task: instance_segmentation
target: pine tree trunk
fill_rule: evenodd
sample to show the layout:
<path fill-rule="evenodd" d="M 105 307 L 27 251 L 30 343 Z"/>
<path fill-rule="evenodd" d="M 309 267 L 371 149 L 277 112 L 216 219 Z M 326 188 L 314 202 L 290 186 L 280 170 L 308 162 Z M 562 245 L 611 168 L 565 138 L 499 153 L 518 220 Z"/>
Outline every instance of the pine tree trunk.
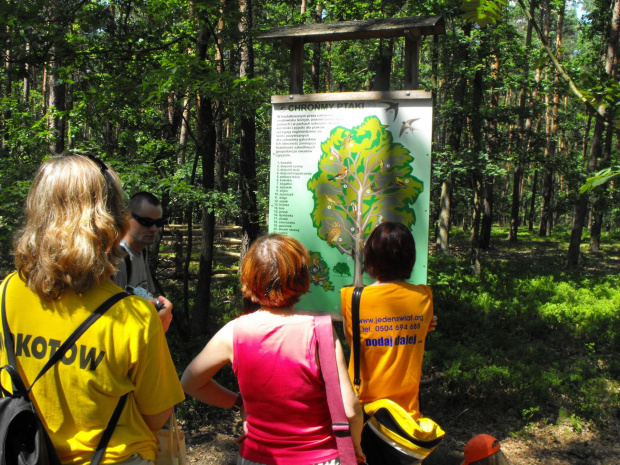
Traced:
<path fill-rule="evenodd" d="M 192 314 L 191 328 L 194 335 L 206 335 L 208 330 L 208 319 L 210 312 L 211 286 L 214 246 L 215 214 L 206 207 L 202 207 L 202 235 L 195 305 Z M 196 131 L 197 142 L 196 147 L 196 157 L 202 161 L 202 185 L 203 191 L 208 192 L 215 188 L 215 152 L 216 148 L 215 125 L 212 109 L 212 102 L 208 96 L 200 92 L 197 96 L 196 113 L 197 124 Z M 197 41 L 196 50 L 198 57 L 202 60 L 207 59 L 207 42 L 210 36 L 206 20 L 201 20 L 202 25 Z M 203 13 L 198 13 L 199 19 Z"/>
<path fill-rule="evenodd" d="M 588 206 L 588 195 L 582 194 L 579 198 L 575 211 L 573 228 L 572 228 L 566 264 L 568 268 L 576 266 L 578 263 L 580 251 L 581 238 Z M 591 146 L 589 159 L 587 169 L 588 174 L 594 173 L 596 167 L 596 163 L 602 152 L 603 148 L 603 137 L 605 129 L 605 122 L 606 118 L 613 119 L 613 109 L 608 109 L 604 102 L 598 109 Z M 616 1 L 614 5 L 612 16 L 606 56 L 606 72 L 610 79 L 616 80 L 616 64 L 620 31 L 620 2 Z M 608 111 L 611 112 L 608 116 Z"/>
<path fill-rule="evenodd" d="M 520 204 L 523 193 L 522 186 L 524 176 L 525 166 L 523 160 L 530 136 L 531 126 L 531 115 L 526 119 L 527 84 L 526 84 L 529 73 L 529 63 L 526 59 L 522 75 L 524 83 L 520 91 L 519 98 L 519 118 L 518 122 L 519 134 L 517 146 L 517 160 L 514 170 L 511 208 L 509 238 L 509 242 L 516 242 L 518 238 L 519 216 Z M 532 35 L 533 25 L 532 21 L 528 20 L 525 47 L 526 51 L 530 51 L 532 40 Z M 530 11 L 535 12 L 536 2 L 533 0 L 530 3 Z"/>
<path fill-rule="evenodd" d="M 242 230 L 242 243 L 241 258 L 242 260 L 250 245 L 259 236 L 259 219 L 256 192 L 257 188 L 256 169 L 256 142 L 255 109 L 249 108 L 241 116 L 240 166 L 239 171 L 240 175 Z M 240 48 L 241 52 L 240 77 L 254 77 L 254 58 L 251 34 L 253 19 L 252 0 L 241 0 L 240 5 L 240 10 L 242 17 L 239 28 L 242 35 Z"/>

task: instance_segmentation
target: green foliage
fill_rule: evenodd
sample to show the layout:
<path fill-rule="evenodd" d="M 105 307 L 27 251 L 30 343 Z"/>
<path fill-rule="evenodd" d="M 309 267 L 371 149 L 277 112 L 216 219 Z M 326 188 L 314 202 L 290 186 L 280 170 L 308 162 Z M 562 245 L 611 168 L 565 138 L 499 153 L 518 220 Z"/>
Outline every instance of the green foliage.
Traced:
<path fill-rule="evenodd" d="M 579 192 L 582 194 L 590 192 L 595 188 L 606 183 L 611 180 L 620 175 L 620 170 L 611 168 L 606 168 L 596 173 L 592 176 L 587 178 L 585 183 L 580 188 Z"/>
<path fill-rule="evenodd" d="M 522 412 L 520 420 L 526 424 L 541 418 L 552 419 L 558 410 L 563 409 L 575 416 L 575 428 L 582 424 L 582 419 L 601 425 L 608 419 L 620 413 L 618 350 L 620 346 L 620 284 L 617 267 L 611 273 L 581 271 L 563 272 L 554 264 L 561 262 L 563 249 L 557 247 L 559 239 L 541 241 L 537 236 L 522 236 L 519 245 L 498 244 L 499 251 L 484 263 L 483 272 L 478 278 L 470 276 L 468 257 L 433 255 L 429 258 L 429 284 L 434 294 L 435 310 L 440 322 L 437 331 L 430 334 L 427 343 L 428 370 L 445 372 L 445 383 L 434 395 L 446 388 L 450 396 L 459 397 L 461 409 L 470 403 L 503 412 L 515 409 Z"/>
<path fill-rule="evenodd" d="M 506 7 L 507 3 L 503 0 L 465 0 L 461 6 L 461 10 L 464 12 L 463 17 L 466 21 L 475 22 L 481 27 L 484 27 L 490 24 L 496 24 L 502 17 L 502 8 Z"/>

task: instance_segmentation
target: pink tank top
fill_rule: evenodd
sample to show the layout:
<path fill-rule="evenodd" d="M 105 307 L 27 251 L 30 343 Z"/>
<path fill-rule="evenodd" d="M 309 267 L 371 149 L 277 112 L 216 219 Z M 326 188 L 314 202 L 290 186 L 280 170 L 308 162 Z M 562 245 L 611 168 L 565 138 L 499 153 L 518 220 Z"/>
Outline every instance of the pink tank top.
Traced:
<path fill-rule="evenodd" d="M 313 317 L 300 315 L 281 316 L 261 311 L 237 318 L 233 330 L 234 371 L 237 377 L 247 416 L 248 432 L 240 447 L 240 457 L 259 463 L 283 465 L 309 465 L 331 460 L 338 457 L 336 442 L 331 430 L 331 419 L 326 398 L 324 383 L 320 375 L 315 356 L 316 340 Z"/>

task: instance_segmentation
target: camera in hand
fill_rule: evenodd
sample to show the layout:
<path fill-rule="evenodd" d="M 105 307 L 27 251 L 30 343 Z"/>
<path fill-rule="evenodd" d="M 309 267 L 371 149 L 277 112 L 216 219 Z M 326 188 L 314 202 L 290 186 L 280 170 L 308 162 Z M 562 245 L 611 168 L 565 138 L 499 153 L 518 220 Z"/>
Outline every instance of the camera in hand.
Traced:
<path fill-rule="evenodd" d="M 158 311 L 162 309 L 164 305 L 164 303 L 158 300 L 149 292 L 145 289 L 139 286 L 134 287 L 127 285 L 124 290 L 131 295 L 137 295 L 142 297 L 148 300 L 153 298 L 156 301 L 155 306 Z"/>

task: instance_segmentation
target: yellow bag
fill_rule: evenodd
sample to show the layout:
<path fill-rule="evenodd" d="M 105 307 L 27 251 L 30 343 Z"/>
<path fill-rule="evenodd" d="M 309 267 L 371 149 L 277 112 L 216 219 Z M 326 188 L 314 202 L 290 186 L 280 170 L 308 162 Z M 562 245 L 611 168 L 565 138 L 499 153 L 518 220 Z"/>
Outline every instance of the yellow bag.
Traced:
<path fill-rule="evenodd" d="M 155 433 L 158 444 L 158 452 L 155 465 L 188 465 L 186 454 L 185 436 L 179 427 L 175 416 L 172 412 L 167 424 L 167 428 L 162 428 Z"/>
<path fill-rule="evenodd" d="M 388 446 L 402 454 L 421 461 L 425 459 L 437 446 L 446 433 L 431 419 L 423 417 L 417 420 L 413 419 L 406 410 L 396 403 L 388 399 L 381 399 L 364 405 L 363 409 L 368 419 L 367 426 Z"/>

